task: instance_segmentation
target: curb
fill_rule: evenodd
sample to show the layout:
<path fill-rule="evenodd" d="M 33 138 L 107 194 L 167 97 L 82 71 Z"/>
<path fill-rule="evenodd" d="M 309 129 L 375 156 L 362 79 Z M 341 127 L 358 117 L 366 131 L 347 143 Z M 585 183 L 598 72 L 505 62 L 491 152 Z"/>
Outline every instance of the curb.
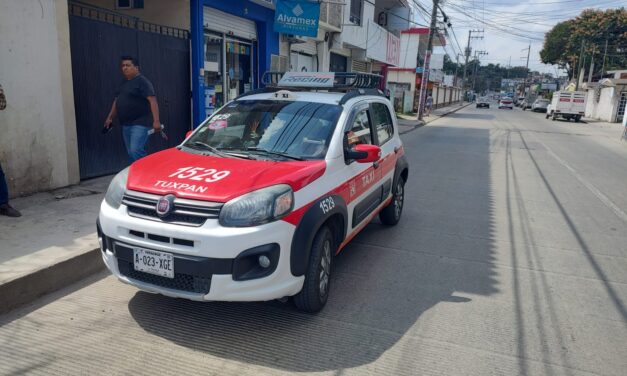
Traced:
<path fill-rule="evenodd" d="M 401 135 L 408 133 L 417 129 L 429 123 L 456 112 L 472 104 L 472 102 L 470 102 L 466 104 L 454 109 L 441 115 L 436 118 L 430 119 L 427 121 L 423 120 L 418 122 L 419 123 L 410 128 L 406 130 L 399 132 L 400 136 Z"/>
<path fill-rule="evenodd" d="M 102 270 L 104 270 L 105 266 L 102 260 L 100 248 L 96 248 L 74 256 L 33 272 L 16 278 L 6 283 L 0 284 L 0 300 L 3 304 L 0 307 L 0 314 L 6 313 L 20 307 L 48 294 L 59 290 L 86 278 Z"/>

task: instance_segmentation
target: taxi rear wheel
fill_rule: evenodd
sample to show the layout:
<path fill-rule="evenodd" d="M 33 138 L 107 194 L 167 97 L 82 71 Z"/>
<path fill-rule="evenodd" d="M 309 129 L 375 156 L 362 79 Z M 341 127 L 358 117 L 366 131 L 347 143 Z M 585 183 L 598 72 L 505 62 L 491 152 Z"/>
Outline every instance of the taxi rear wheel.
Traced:
<path fill-rule="evenodd" d="M 405 182 L 403 178 L 399 178 L 393 191 L 392 201 L 380 212 L 379 217 L 382 223 L 386 225 L 396 225 L 400 220 L 402 212 L 404 201 L 404 186 Z"/>
<path fill-rule="evenodd" d="M 305 274 L 305 279 L 302 290 L 293 298 L 294 303 L 299 310 L 310 313 L 315 313 L 321 310 L 326 303 L 329 295 L 331 266 L 333 257 L 335 251 L 333 235 L 329 227 L 323 226 L 318 232 L 315 237 L 312 245 L 309 263 L 307 270 Z"/>

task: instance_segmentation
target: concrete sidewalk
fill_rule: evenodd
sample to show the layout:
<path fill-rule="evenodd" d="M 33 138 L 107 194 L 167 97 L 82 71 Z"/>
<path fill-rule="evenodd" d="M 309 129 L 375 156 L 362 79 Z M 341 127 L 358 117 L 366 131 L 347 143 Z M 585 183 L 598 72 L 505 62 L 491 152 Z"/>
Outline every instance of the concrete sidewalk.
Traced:
<path fill-rule="evenodd" d="M 429 116 L 425 116 L 422 121 L 417 121 L 417 114 L 405 115 L 407 114 L 397 114 L 399 129 L 400 134 L 404 134 L 427 124 L 451 113 L 453 113 L 471 104 L 467 102 L 462 102 L 462 104 L 457 103 L 449 106 L 443 107 L 433 110 Z"/>
<path fill-rule="evenodd" d="M 104 265 L 101 259 L 96 231 L 96 221 L 100 205 L 112 176 L 85 181 L 81 184 L 12 200 L 11 204 L 22 212 L 22 217 L 14 218 L 0 216 L 0 303 L 0 314 L 32 301 L 39 297 L 67 286 L 103 269 Z"/>

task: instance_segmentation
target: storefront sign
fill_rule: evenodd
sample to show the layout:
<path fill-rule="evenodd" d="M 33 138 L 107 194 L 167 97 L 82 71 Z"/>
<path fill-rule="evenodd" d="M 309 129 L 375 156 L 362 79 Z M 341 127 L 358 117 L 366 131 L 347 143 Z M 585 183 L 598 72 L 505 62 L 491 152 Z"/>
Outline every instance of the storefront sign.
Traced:
<path fill-rule="evenodd" d="M 399 66 L 400 58 L 400 39 L 381 26 L 370 20 L 367 28 L 366 57 L 391 66 Z"/>
<path fill-rule="evenodd" d="M 320 2 L 289 0 L 276 0 L 276 6 L 274 24 L 274 31 L 287 34 L 313 37 L 317 36 L 320 11 Z"/>
<path fill-rule="evenodd" d="M 306 72 L 302 73 L 296 72 L 286 72 L 278 83 L 278 86 L 313 87 L 333 87 L 335 75 L 334 72 Z"/>

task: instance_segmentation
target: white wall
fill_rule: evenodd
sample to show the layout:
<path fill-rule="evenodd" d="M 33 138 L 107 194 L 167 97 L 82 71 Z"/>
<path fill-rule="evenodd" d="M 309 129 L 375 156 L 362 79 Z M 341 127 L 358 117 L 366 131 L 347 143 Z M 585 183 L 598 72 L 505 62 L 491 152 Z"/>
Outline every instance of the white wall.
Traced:
<path fill-rule="evenodd" d="M 341 36 L 341 41 L 357 48 L 366 50 L 368 31 L 367 31 L 369 22 L 373 22 L 374 12 L 374 6 L 369 2 L 364 1 L 363 5 L 361 22 L 361 26 L 355 25 L 354 27 L 350 20 L 350 1 L 347 1 L 344 10 L 344 24 Z"/>
<path fill-rule="evenodd" d="M 0 83 L 3 87 L 7 98 L 7 108 L 0 112 L 0 160 L 6 175 L 11 196 L 64 186 L 79 182 L 79 176 L 70 51 L 67 0 L 45 0 L 2 1 L 0 16 Z"/>
<path fill-rule="evenodd" d="M 595 119 L 608 122 L 615 122 L 619 97 L 620 96 L 621 86 L 616 87 L 605 87 L 601 89 L 601 92 L 598 103 L 595 99 L 595 90 L 588 90 L 587 92 L 585 116 L 589 118 Z"/>
<path fill-rule="evenodd" d="M 160 25 L 168 26 L 186 30 L 190 30 L 190 4 L 189 0 L 144 0 L 144 9 L 115 9 L 115 0 L 80 0 L 82 2 L 99 7 L 112 10 L 116 12 L 139 18 L 144 21 Z"/>
<path fill-rule="evenodd" d="M 395 71 L 392 70 L 388 71 L 387 82 L 390 83 L 407 83 L 411 85 L 411 91 L 416 91 L 416 84 L 415 82 L 416 78 L 416 74 L 413 72 Z"/>
<path fill-rule="evenodd" d="M 419 34 L 411 34 L 405 33 L 401 34 L 400 49 L 401 50 L 399 68 L 417 68 L 417 60 L 419 41 Z"/>

